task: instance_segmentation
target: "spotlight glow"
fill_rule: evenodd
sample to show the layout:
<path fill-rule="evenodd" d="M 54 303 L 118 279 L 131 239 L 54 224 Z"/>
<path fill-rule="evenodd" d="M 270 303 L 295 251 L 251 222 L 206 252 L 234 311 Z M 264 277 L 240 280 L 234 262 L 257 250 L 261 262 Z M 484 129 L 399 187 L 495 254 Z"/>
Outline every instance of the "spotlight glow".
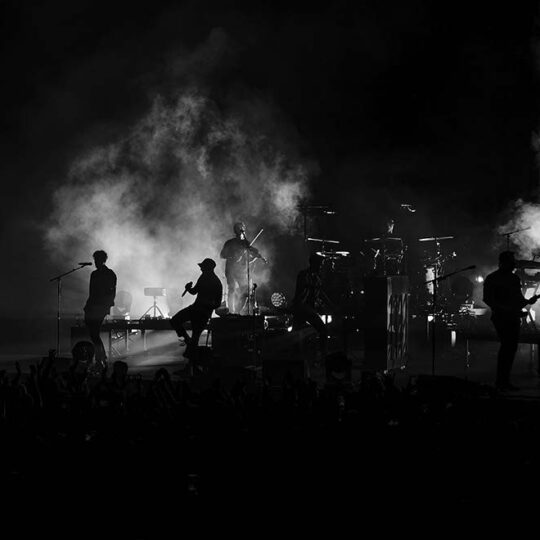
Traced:
<path fill-rule="evenodd" d="M 274 292 L 271 296 L 271 304 L 275 307 L 283 307 L 286 303 L 286 298 L 284 294 L 280 292 Z"/>

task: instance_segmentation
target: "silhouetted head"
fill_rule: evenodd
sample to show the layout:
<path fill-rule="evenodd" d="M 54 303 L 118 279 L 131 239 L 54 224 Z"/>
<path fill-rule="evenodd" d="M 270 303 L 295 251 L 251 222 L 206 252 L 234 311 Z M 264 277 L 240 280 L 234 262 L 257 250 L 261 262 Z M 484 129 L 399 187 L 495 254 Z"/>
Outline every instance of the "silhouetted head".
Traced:
<path fill-rule="evenodd" d="M 123 361 L 118 360 L 113 363 L 113 376 L 118 380 L 125 379 L 127 375 L 128 371 L 128 365 L 127 363 Z"/>
<path fill-rule="evenodd" d="M 236 222 L 233 226 L 233 229 L 236 236 L 241 236 L 244 232 L 244 235 L 246 230 L 246 226 L 243 222 L 239 221 L 240 222 Z"/>
<path fill-rule="evenodd" d="M 323 258 L 315 253 L 312 253 L 309 258 L 309 266 L 312 271 L 317 272 L 320 270 L 323 260 Z"/>
<path fill-rule="evenodd" d="M 108 256 L 106 252 L 102 250 L 98 250 L 93 253 L 93 255 L 94 261 L 97 268 L 98 268 L 104 265 L 108 258 Z"/>
<path fill-rule="evenodd" d="M 512 251 L 504 251 L 499 254 L 499 268 L 502 270 L 511 271 L 516 268 L 516 262 L 514 254 Z"/>
<path fill-rule="evenodd" d="M 200 266 L 202 272 L 209 272 L 213 271 L 216 266 L 216 264 L 214 260 L 209 258 L 205 258 L 202 262 L 197 264 Z"/>
<path fill-rule="evenodd" d="M 95 347 L 91 342 L 87 341 L 80 341 L 75 344 L 72 350 L 72 354 L 73 360 L 84 362 L 91 362 L 94 356 Z"/>

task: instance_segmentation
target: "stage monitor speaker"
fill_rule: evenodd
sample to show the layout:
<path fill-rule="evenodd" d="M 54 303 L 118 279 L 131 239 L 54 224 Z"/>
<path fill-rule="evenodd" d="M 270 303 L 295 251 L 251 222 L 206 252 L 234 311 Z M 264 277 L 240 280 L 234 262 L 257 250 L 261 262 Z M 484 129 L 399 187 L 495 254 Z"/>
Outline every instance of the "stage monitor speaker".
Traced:
<path fill-rule="evenodd" d="M 263 377 L 272 384 L 282 384 L 286 378 L 291 378 L 294 380 L 303 379 L 309 375 L 309 362 L 313 360 L 317 345 L 316 340 L 317 332 L 313 327 L 309 326 L 303 329 L 267 337 L 264 343 L 264 347 L 262 351 L 263 367 Z"/>
<path fill-rule="evenodd" d="M 365 333 L 365 357 L 364 368 L 368 370 L 379 371 L 398 369 L 405 366 L 408 344 L 408 299 L 409 285 L 407 276 L 385 276 L 365 279 L 365 308 L 366 314 L 364 327 Z"/>
<path fill-rule="evenodd" d="M 264 316 L 251 316 L 230 315 L 226 316 L 211 318 L 210 327 L 212 339 L 212 348 L 216 357 L 220 359 L 222 365 L 230 365 L 245 366 L 258 363 L 260 359 L 264 329 Z"/>

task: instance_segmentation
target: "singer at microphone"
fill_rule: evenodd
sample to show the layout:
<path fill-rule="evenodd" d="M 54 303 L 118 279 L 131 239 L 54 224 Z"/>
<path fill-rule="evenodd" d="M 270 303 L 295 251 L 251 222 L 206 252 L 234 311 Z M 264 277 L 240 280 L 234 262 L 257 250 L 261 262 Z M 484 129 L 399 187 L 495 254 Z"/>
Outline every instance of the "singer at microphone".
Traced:
<path fill-rule="evenodd" d="M 191 290 L 193 286 L 193 282 L 191 281 L 185 285 L 185 289 L 181 296 L 184 297 L 187 292 Z"/>
<path fill-rule="evenodd" d="M 100 336 L 100 331 L 101 325 L 104 319 L 110 312 L 115 300 L 117 279 L 116 274 L 105 264 L 108 257 L 106 252 L 102 250 L 97 250 L 93 255 L 96 268 L 91 274 L 89 288 L 89 296 L 84 308 L 85 316 L 85 323 L 89 331 L 90 337 L 95 349 L 95 359 L 97 364 L 102 368 L 106 367 L 106 362 L 107 358 L 104 346 Z M 82 267 L 92 263 L 80 263 Z"/>
<path fill-rule="evenodd" d="M 214 260 L 207 258 L 198 264 L 201 270 L 201 274 L 195 286 L 190 282 L 186 284 L 184 292 L 182 296 L 187 292 L 197 297 L 194 303 L 175 314 L 171 319 L 171 326 L 176 332 L 178 337 L 184 339 L 186 345 L 186 349 L 183 355 L 189 358 L 196 352 L 200 336 L 207 324 L 212 314 L 213 310 L 217 308 L 221 305 L 223 289 L 221 282 L 214 272 L 216 265 Z M 191 321 L 192 333 L 190 337 L 183 324 L 188 321 Z"/>

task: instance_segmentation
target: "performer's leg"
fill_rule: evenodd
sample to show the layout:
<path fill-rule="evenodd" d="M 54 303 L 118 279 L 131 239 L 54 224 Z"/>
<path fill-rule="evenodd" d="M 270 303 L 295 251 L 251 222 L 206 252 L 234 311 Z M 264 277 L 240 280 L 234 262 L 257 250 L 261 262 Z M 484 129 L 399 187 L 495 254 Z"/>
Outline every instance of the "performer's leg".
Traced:
<path fill-rule="evenodd" d="M 229 310 L 229 313 L 236 313 L 236 280 L 232 274 L 227 274 L 227 306 Z"/>
<path fill-rule="evenodd" d="M 187 345 L 192 341 L 183 324 L 191 319 L 193 309 L 191 305 L 177 312 L 172 318 L 170 322 L 172 327 L 176 332 L 179 338 L 184 338 Z"/>
<path fill-rule="evenodd" d="M 510 384 L 510 375 L 513 363 L 518 346 L 519 341 L 520 319 L 516 318 L 510 319 L 496 319 L 493 321 L 500 341 L 500 346 L 498 354 L 496 382 L 496 386 L 503 387 Z"/>
<path fill-rule="evenodd" d="M 100 363 L 104 363 L 107 359 L 105 348 L 100 336 L 100 330 L 102 322 L 104 317 L 99 318 L 85 317 L 85 322 L 87 326 L 91 340 L 94 345 L 95 349 L 95 360 Z"/>
<path fill-rule="evenodd" d="M 319 342 L 321 354 L 326 357 L 327 349 L 327 343 L 328 339 L 326 326 L 319 314 L 313 309 L 309 309 L 306 313 L 306 319 L 317 331 L 319 335 Z"/>
<path fill-rule="evenodd" d="M 249 288 L 248 284 L 247 275 L 243 271 L 237 275 L 237 280 L 238 286 L 236 303 L 237 301 L 237 312 L 240 313 L 247 307 L 247 304 L 249 292 Z"/>
<path fill-rule="evenodd" d="M 314 309 L 308 306 L 302 304 L 295 307 L 293 314 L 293 330 L 298 330 L 306 326 L 306 322 L 315 328 L 319 335 L 319 342 L 321 354 L 325 357 L 327 348 L 327 332 L 326 327 L 322 319 Z"/>
<path fill-rule="evenodd" d="M 197 346 L 199 341 L 200 336 L 206 327 L 211 314 L 205 311 L 194 310 L 192 314 L 192 320 L 191 318 L 192 326 L 192 345 Z"/>

